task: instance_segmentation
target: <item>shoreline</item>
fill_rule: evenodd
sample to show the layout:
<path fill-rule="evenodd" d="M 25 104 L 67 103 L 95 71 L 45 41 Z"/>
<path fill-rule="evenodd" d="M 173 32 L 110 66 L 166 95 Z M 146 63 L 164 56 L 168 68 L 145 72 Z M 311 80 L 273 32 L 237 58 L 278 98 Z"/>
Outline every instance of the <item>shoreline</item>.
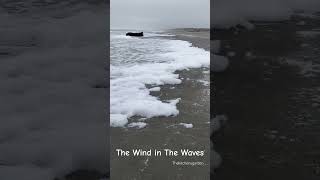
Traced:
<path fill-rule="evenodd" d="M 209 74 L 202 71 L 209 72 L 209 68 L 200 68 L 198 69 L 183 70 L 177 72 L 182 80 L 182 84 L 172 85 L 162 85 L 160 92 L 152 92 L 152 94 L 162 100 L 167 100 L 181 98 L 181 102 L 176 105 L 179 111 L 179 115 L 172 117 L 156 117 L 146 120 L 147 126 L 141 129 L 131 128 L 110 128 L 111 140 L 111 172 L 111 179 L 121 179 L 121 174 L 125 171 L 131 177 L 138 177 L 141 179 L 162 179 L 168 176 L 161 173 L 165 170 L 168 175 L 173 177 L 180 173 L 179 178 L 186 179 L 191 179 L 196 174 L 204 174 L 204 179 L 209 177 L 209 160 L 205 157 L 209 156 L 210 148 L 209 138 L 210 128 L 208 122 L 209 121 L 210 103 L 209 93 L 211 88 L 200 80 L 209 81 Z M 207 152 L 204 157 L 191 157 L 185 158 L 178 156 L 173 159 L 169 157 L 139 157 L 121 158 L 117 157 L 114 150 L 120 147 L 124 149 L 163 149 L 167 148 L 177 150 L 181 149 L 204 150 Z M 197 167 L 177 166 L 172 166 L 172 160 L 177 161 L 200 161 L 206 163 L 205 167 L 201 166 Z M 193 128 L 187 128 L 179 123 L 193 124 Z M 129 123 L 136 121 L 140 118 L 130 118 Z M 162 169 L 160 172 L 157 169 Z M 148 162 L 146 166 L 145 162 Z"/>
<path fill-rule="evenodd" d="M 184 28 L 182 29 L 176 29 L 168 30 L 168 32 L 173 34 L 177 36 L 173 37 L 179 40 L 182 40 L 190 42 L 195 47 L 201 48 L 206 50 L 210 52 L 210 29 L 202 28 Z"/>

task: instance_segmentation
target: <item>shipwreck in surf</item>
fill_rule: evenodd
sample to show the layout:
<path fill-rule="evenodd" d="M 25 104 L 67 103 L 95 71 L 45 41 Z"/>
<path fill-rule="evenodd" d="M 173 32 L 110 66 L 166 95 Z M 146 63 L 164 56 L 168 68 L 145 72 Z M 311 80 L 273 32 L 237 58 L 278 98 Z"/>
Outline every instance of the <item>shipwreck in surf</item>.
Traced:
<path fill-rule="evenodd" d="M 125 36 L 133 36 L 140 37 L 144 36 L 143 33 L 144 32 L 137 33 L 129 32 L 125 34 L 127 35 Z"/>

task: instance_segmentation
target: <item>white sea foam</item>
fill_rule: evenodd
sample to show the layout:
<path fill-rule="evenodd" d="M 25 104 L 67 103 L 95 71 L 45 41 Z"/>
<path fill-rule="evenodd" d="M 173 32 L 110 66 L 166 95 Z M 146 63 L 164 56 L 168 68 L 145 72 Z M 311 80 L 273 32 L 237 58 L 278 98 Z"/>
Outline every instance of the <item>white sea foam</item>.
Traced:
<path fill-rule="evenodd" d="M 176 106 L 180 99 L 168 100 L 160 100 L 159 98 L 150 95 L 150 91 L 160 90 L 159 88 L 149 89 L 145 85 L 153 85 L 157 86 L 166 84 L 171 85 L 179 84 L 182 82 L 176 71 L 192 68 L 208 67 L 210 63 L 210 56 L 209 52 L 202 49 L 191 46 L 191 43 L 185 41 L 157 38 L 155 34 L 153 38 L 126 38 L 119 33 L 111 35 L 111 55 L 110 106 L 111 117 L 113 117 L 111 125 L 117 127 L 125 122 L 129 118 L 135 116 L 150 118 L 160 116 L 175 116 L 180 113 Z M 126 116 L 126 120 L 122 119 Z M 122 123 L 116 123 L 118 121 Z"/>
<path fill-rule="evenodd" d="M 180 123 L 179 125 L 184 126 L 186 128 L 193 128 L 193 124 L 184 123 Z"/>
<path fill-rule="evenodd" d="M 127 127 L 132 128 L 136 128 L 140 129 L 146 127 L 147 125 L 147 123 L 143 122 L 133 122 L 127 125 L 129 126 Z"/>
<path fill-rule="evenodd" d="M 210 82 L 205 80 L 197 80 L 198 82 L 203 84 L 205 86 L 209 86 L 210 84 Z"/>
<path fill-rule="evenodd" d="M 176 35 L 162 33 L 160 32 L 146 32 L 148 33 L 144 33 L 144 37 L 173 37 Z"/>
<path fill-rule="evenodd" d="M 110 126 L 115 127 L 121 127 L 125 126 L 128 122 L 127 116 L 126 115 L 118 114 L 111 114 L 110 117 Z"/>
<path fill-rule="evenodd" d="M 150 88 L 149 91 L 160 91 L 162 89 L 159 87 L 152 87 L 154 88 Z"/>

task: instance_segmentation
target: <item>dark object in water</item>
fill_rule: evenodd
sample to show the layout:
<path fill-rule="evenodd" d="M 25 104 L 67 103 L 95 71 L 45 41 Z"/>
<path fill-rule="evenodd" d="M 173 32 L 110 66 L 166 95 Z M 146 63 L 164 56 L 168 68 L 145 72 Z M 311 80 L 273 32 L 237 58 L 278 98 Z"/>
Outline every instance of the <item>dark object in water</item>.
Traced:
<path fill-rule="evenodd" d="M 133 36 L 142 37 L 143 36 L 143 32 L 137 33 L 128 32 L 127 34 L 126 32 L 126 36 Z"/>

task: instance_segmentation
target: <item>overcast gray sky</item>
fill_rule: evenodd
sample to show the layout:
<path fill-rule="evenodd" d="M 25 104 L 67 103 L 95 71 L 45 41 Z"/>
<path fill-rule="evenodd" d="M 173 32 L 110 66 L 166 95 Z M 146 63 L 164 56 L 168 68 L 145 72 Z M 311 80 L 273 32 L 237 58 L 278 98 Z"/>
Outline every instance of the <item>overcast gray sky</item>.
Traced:
<path fill-rule="evenodd" d="M 111 0 L 111 7 L 110 5 L 111 13 L 111 29 L 164 29 L 168 28 L 191 27 L 204 27 L 208 28 L 210 24 L 210 0 Z"/>

